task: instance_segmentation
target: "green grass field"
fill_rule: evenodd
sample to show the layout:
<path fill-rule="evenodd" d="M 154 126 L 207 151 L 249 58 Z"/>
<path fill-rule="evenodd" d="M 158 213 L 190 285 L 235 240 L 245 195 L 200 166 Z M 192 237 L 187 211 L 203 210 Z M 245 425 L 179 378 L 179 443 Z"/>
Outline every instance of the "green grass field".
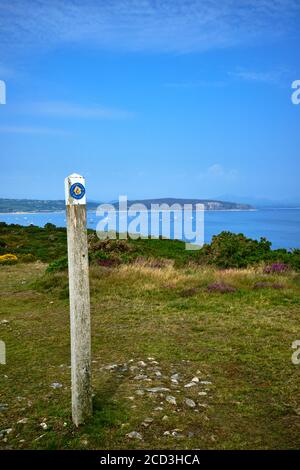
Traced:
<path fill-rule="evenodd" d="M 0 366 L 0 447 L 6 449 L 126 449 L 130 448 L 191 449 L 258 449 L 299 448 L 300 434 L 300 366 L 291 364 L 292 342 L 300 337 L 300 275 L 292 271 L 276 274 L 264 274 L 261 267 L 236 270 L 224 270 L 192 264 L 177 265 L 176 259 L 161 265 L 145 260 L 137 259 L 131 263 L 110 267 L 92 265 L 90 271 L 91 287 L 92 337 L 94 412 L 91 421 L 78 429 L 72 426 L 70 404 L 70 349 L 68 296 L 66 271 L 45 274 L 47 264 L 40 262 L 0 266 L 0 339 L 6 342 L 8 364 Z M 229 292 L 209 291 L 208 286 L 216 282 L 232 287 Z M 146 390 L 161 386 L 169 390 L 154 392 Z M 195 407 L 187 406 L 186 398 L 194 401 Z M 138 439 L 127 436 L 134 431 L 138 433 Z M 169 396 L 175 398 L 176 405 L 166 400 Z M 184 387 L 196 377 L 194 386 Z M 56 389 L 50 387 L 54 382 L 62 385 Z"/>

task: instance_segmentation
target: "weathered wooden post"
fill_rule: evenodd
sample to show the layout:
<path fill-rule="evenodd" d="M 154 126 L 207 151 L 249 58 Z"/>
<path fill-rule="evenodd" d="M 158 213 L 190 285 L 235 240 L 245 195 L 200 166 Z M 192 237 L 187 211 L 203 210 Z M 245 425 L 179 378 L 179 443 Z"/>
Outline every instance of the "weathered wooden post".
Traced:
<path fill-rule="evenodd" d="M 72 401 L 72 416 L 74 424 L 77 426 L 84 422 L 92 413 L 91 368 L 91 338 L 90 315 L 89 274 L 88 259 L 88 252 L 86 222 L 86 206 L 85 181 L 83 177 L 77 174 L 73 174 L 65 179 L 65 190 L 67 221 L 68 259 L 70 308 L 71 350 Z"/>

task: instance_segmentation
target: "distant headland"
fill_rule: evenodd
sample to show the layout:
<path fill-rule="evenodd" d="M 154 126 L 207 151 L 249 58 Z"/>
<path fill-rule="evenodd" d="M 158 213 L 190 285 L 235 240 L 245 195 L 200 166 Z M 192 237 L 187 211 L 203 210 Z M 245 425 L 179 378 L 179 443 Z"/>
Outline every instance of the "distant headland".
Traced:
<path fill-rule="evenodd" d="M 128 207 L 133 204 L 140 203 L 144 204 L 149 209 L 151 208 L 151 204 L 156 204 L 160 205 L 165 204 L 171 206 L 174 204 L 179 204 L 182 206 L 185 204 L 191 204 L 195 208 L 197 204 L 203 204 L 205 210 L 213 211 L 224 210 L 232 211 L 233 210 L 254 210 L 254 207 L 249 204 L 216 200 L 212 199 L 193 199 L 171 198 L 160 198 L 158 199 L 152 199 L 130 200 L 127 203 Z M 45 212 L 56 212 L 65 210 L 65 201 L 63 200 L 12 199 L 0 198 L 0 213 L 22 213 Z M 87 203 L 87 210 L 95 210 L 101 202 L 92 201 Z M 118 202 L 114 202 L 110 203 L 118 210 Z"/>

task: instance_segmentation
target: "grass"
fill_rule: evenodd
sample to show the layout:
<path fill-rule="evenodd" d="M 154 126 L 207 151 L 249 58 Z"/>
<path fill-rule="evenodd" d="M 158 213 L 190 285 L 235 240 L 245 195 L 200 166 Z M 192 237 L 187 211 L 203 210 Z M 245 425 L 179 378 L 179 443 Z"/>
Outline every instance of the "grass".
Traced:
<path fill-rule="evenodd" d="M 0 408 L 0 430 L 11 428 L 11 432 L 1 434 L 0 446 L 5 449 L 127 449 L 131 448 L 190 449 L 259 449 L 298 448 L 300 435 L 300 397 L 299 390 L 300 368 L 291 363 L 291 343 L 299 337 L 300 291 L 300 275 L 295 273 L 265 274 L 261 268 L 221 270 L 189 264 L 178 266 L 174 258 L 160 268 L 145 259 L 111 268 L 93 265 L 90 270 L 91 290 L 94 414 L 89 422 L 77 429 L 72 424 L 70 413 L 70 357 L 67 276 L 65 272 L 45 273 L 47 265 L 40 262 L 0 267 L 0 339 L 6 342 L 8 365 L 0 365 L 0 403 L 8 406 Z M 235 287 L 232 292 L 209 291 L 208 286 L 215 282 Z M 161 386 L 171 389 L 166 393 L 148 393 L 145 388 Z M 190 388 L 183 387 L 195 376 L 206 382 Z M 132 431 L 141 432 L 143 440 L 132 440 L 126 435 Z M 196 409 L 187 407 L 184 402 L 185 397 L 195 400 Z M 177 406 L 170 404 L 165 399 L 168 394 L 176 397 Z M 171 383 L 170 375 L 179 373 L 179 384 Z M 146 374 L 151 381 L 134 379 L 138 374 Z M 62 383 L 62 388 L 53 389 L 50 385 L 55 382 Z M 112 370 L 105 368 L 111 363 L 119 366 Z M 136 390 L 144 390 L 144 395 L 137 395 Z M 47 423 L 47 429 L 43 430 L 40 423 Z M 147 418 L 154 419 L 150 424 L 143 421 Z M 155 246 L 149 244 L 149 250 L 156 250 Z M 17 422 L 27 417 L 25 424 Z M 147 366 L 137 365 L 143 360 Z M 1 323 L 4 318 L 10 323 Z M 160 370 L 162 377 L 155 375 Z"/>

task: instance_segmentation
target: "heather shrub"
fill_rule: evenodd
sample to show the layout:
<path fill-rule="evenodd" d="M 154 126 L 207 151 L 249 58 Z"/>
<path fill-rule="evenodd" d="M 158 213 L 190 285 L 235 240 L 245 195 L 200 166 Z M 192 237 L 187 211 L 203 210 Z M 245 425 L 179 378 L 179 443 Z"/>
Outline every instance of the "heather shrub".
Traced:
<path fill-rule="evenodd" d="M 214 282 L 210 284 L 209 284 L 207 288 L 208 291 L 211 292 L 228 293 L 232 293 L 237 291 L 238 290 L 234 287 L 230 285 L 223 282 Z"/>
<path fill-rule="evenodd" d="M 276 262 L 278 263 L 273 263 L 270 265 L 265 266 L 264 270 L 262 271 L 266 274 L 270 274 L 283 273 L 289 270 L 290 269 L 288 265 L 284 263 L 280 262 Z"/>

